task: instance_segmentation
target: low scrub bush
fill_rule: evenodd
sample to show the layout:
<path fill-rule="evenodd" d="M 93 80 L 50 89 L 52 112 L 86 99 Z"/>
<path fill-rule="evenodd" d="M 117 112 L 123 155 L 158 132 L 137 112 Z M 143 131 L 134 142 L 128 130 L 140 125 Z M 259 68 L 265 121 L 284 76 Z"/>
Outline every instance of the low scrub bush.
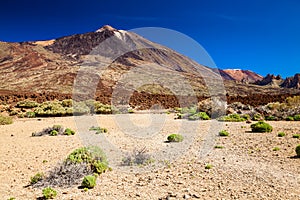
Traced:
<path fill-rule="evenodd" d="M 43 179 L 44 178 L 44 174 L 42 173 L 38 173 L 36 174 L 32 177 L 30 179 L 30 184 L 33 185 L 37 183 Z"/>
<path fill-rule="evenodd" d="M 205 167 L 205 169 L 212 169 L 213 165 L 212 167 L 212 164 L 207 164 Z"/>
<path fill-rule="evenodd" d="M 283 132 L 279 132 L 278 135 L 278 137 L 284 137 L 285 135 L 285 133 Z"/>
<path fill-rule="evenodd" d="M 42 192 L 44 199 L 53 199 L 57 196 L 57 192 L 53 189 L 51 187 L 46 187 L 48 188 L 44 188 L 42 191 Z"/>
<path fill-rule="evenodd" d="M 300 157 L 300 143 L 295 149 L 297 157 Z"/>
<path fill-rule="evenodd" d="M 75 133 L 76 132 L 70 129 L 71 128 L 66 128 L 66 129 L 60 125 L 54 125 L 51 127 L 46 128 L 39 132 L 36 132 L 32 133 L 33 138 L 35 136 L 41 136 L 48 135 L 52 136 L 63 135 L 74 135 Z"/>
<path fill-rule="evenodd" d="M 298 114 L 293 117 L 295 121 L 300 121 L 300 114 Z"/>
<path fill-rule="evenodd" d="M 225 130 L 223 130 L 219 132 L 219 136 L 225 137 L 230 135 L 229 134 L 226 130 Z"/>
<path fill-rule="evenodd" d="M 108 131 L 107 128 L 96 127 L 92 126 L 89 130 L 90 131 L 96 131 L 96 134 L 105 133 L 109 132 Z"/>
<path fill-rule="evenodd" d="M 294 117 L 290 116 L 288 116 L 287 118 L 286 116 L 286 121 L 294 121 Z"/>
<path fill-rule="evenodd" d="M 273 116 L 265 116 L 265 120 L 270 121 L 276 121 L 279 119 L 277 117 Z"/>
<path fill-rule="evenodd" d="M 258 122 L 254 124 L 253 124 L 250 126 L 252 130 L 252 132 L 272 132 L 273 128 L 272 126 L 265 122 L 261 121 L 259 122 Z"/>
<path fill-rule="evenodd" d="M 242 117 L 238 114 L 229 114 L 231 115 L 224 116 L 218 119 L 219 121 L 230 122 L 241 122 L 246 121 L 246 119 Z"/>
<path fill-rule="evenodd" d="M 300 134 L 295 134 L 294 133 L 293 138 L 300 138 Z"/>
<path fill-rule="evenodd" d="M 279 151 L 281 149 L 279 147 L 275 147 L 274 146 L 273 151 Z"/>
<path fill-rule="evenodd" d="M 184 139 L 182 135 L 178 134 L 172 134 L 167 137 L 168 142 L 182 142 L 183 140 Z"/>
<path fill-rule="evenodd" d="M 194 114 L 189 116 L 188 119 L 191 120 L 208 120 L 211 118 L 204 112 L 198 112 Z"/>
<path fill-rule="evenodd" d="M 11 117 L 0 115 L 0 125 L 8 125 L 13 123 L 13 121 Z"/>
<path fill-rule="evenodd" d="M 95 187 L 96 185 L 96 177 L 92 175 L 88 175 L 84 177 L 81 185 L 84 189 L 85 188 L 91 189 Z"/>
<path fill-rule="evenodd" d="M 153 162 L 153 160 L 150 155 L 149 155 L 146 153 L 147 151 L 145 147 L 143 148 L 138 150 L 136 149 L 130 154 L 126 156 L 126 157 L 122 159 L 122 165 L 126 166 L 139 165 L 144 165 L 149 164 Z"/>
<path fill-rule="evenodd" d="M 34 101 L 32 101 L 26 100 L 28 101 L 21 101 L 16 104 L 16 107 L 21 108 L 34 108 L 39 106 L 40 104 Z"/>

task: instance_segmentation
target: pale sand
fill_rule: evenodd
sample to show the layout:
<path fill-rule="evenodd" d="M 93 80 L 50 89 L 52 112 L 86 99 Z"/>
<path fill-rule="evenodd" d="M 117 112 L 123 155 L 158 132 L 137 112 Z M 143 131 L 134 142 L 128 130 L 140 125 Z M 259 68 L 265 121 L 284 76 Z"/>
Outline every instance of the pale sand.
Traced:
<path fill-rule="evenodd" d="M 86 130 L 86 134 L 90 134 L 93 141 L 104 136 L 116 148 L 109 153 L 109 158 L 113 166 L 113 171 L 102 174 L 97 181 L 97 185 L 94 189 L 84 192 L 76 186 L 67 189 L 55 188 L 58 192 L 57 199 L 164 199 L 168 196 L 172 199 L 196 198 L 205 199 L 300 199 L 300 158 L 294 158 L 296 145 L 300 143 L 300 139 L 291 138 L 293 134 L 300 133 L 300 122 L 269 122 L 274 128 L 273 133 L 250 133 L 250 125 L 245 123 L 214 123 L 211 128 L 212 121 L 205 121 L 189 122 L 185 120 L 174 120 L 174 115 L 152 115 L 154 126 L 146 127 L 151 124 L 149 115 L 139 114 L 118 116 L 110 115 L 102 115 L 95 118 L 87 119 L 85 128 L 90 127 L 92 119 L 97 119 L 100 126 L 108 128 L 109 133 L 102 135 L 97 135 Z M 36 199 L 42 196 L 41 188 L 23 187 L 29 184 L 30 177 L 39 172 L 46 172 L 65 159 L 70 152 L 86 143 L 77 136 L 57 136 L 31 137 L 31 133 L 56 124 L 60 124 L 75 130 L 82 128 L 82 124 L 76 124 L 73 117 L 65 117 L 61 118 L 46 118 L 39 121 L 35 119 L 18 119 L 11 125 L 0 126 L 0 148 L 1 152 L 0 165 L 0 199 L 7 199 L 12 196 L 18 199 Z M 130 151 L 135 148 L 141 148 L 145 146 L 148 150 L 148 153 L 154 156 L 158 156 L 152 167 L 136 167 L 132 168 L 117 166 L 122 158 L 112 156 L 118 154 L 117 150 Z M 209 130 L 215 133 L 222 129 L 226 129 L 231 133 L 229 137 L 217 137 L 215 143 L 207 146 L 212 148 L 215 144 L 224 146 L 224 149 L 212 149 L 205 157 L 200 157 L 199 152 L 202 148 L 212 137 L 206 137 Z M 179 132 L 184 134 L 186 143 L 170 144 L 164 142 L 169 134 Z M 170 165 L 168 161 L 173 152 L 175 156 L 177 151 L 182 150 L 180 158 L 173 160 Z M 276 136 L 279 131 L 284 131 L 287 135 L 281 139 Z M 209 170 L 203 169 L 207 163 L 211 163 L 214 167 Z M 276 146 L 280 147 L 280 151 L 271 151 Z M 195 136 L 193 140 L 189 140 L 188 135 Z M 134 131 L 126 134 L 123 129 Z M 131 135 L 140 131 L 142 135 Z M 186 145 L 187 149 L 181 148 L 182 144 Z M 43 164 L 43 160 L 49 161 Z"/>

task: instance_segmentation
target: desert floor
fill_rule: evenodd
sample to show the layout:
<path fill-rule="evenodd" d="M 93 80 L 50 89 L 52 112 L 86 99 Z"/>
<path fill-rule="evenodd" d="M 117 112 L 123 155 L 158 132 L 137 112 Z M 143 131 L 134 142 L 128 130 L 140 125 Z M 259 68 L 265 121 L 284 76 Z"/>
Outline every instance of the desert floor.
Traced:
<path fill-rule="evenodd" d="M 18 199 L 39 199 L 42 195 L 42 188 L 24 187 L 29 184 L 30 177 L 39 172 L 47 173 L 66 158 L 68 154 L 75 149 L 84 145 L 103 145 L 113 170 L 100 175 L 97 180 L 97 187 L 86 192 L 76 186 L 69 188 L 55 188 L 58 192 L 57 199 L 166 199 L 300 199 L 300 158 L 295 157 L 295 146 L 300 143 L 300 139 L 292 138 L 293 134 L 300 133 L 300 122 L 269 122 L 274 128 L 273 133 L 250 133 L 250 125 L 244 122 L 234 123 L 223 123 L 212 120 L 200 121 L 174 120 L 174 114 L 142 114 L 120 115 L 101 115 L 85 117 L 72 117 L 29 119 L 16 119 L 13 124 L 0 126 L 0 199 L 7 199 L 11 197 Z M 148 166 L 140 166 L 126 167 L 120 166 L 124 153 L 143 148 L 147 149 L 147 153 L 153 157 L 154 162 Z M 32 133 L 55 124 L 59 124 L 73 129 L 80 133 L 73 136 L 53 136 L 31 137 Z M 183 143 L 165 143 L 167 136 L 172 133 L 182 133 L 185 139 Z M 102 127 L 106 127 L 110 132 L 98 135 L 88 131 L 88 127 L 97 124 Z M 223 129 L 230 131 L 229 137 L 217 137 L 218 131 Z M 282 131 L 287 135 L 281 138 L 276 135 Z M 213 165 L 212 169 L 204 169 L 207 164 Z M 214 148 L 215 144 L 225 148 L 220 149 Z M 279 147 L 280 151 L 273 151 L 273 147 Z"/>

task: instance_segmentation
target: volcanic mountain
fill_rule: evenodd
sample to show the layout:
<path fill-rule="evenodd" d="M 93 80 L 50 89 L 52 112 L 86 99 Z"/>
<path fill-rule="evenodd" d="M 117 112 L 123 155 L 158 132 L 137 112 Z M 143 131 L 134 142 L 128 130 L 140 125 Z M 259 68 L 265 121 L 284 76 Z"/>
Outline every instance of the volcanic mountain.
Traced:
<path fill-rule="evenodd" d="M 33 98 L 40 101 L 53 99 L 70 98 L 75 93 L 89 93 L 90 97 L 107 103 L 111 101 L 112 96 L 123 96 L 131 93 L 130 101 L 134 104 L 153 104 L 159 102 L 168 107 L 179 105 L 175 101 L 178 96 L 193 96 L 190 91 L 194 92 L 198 99 L 204 99 L 214 96 L 227 96 L 228 101 L 250 101 L 257 100 L 258 103 L 299 93 L 299 89 L 285 89 L 268 86 L 259 86 L 247 83 L 262 80 L 261 76 L 249 71 L 241 71 L 220 70 L 212 69 L 197 63 L 189 58 L 163 46 L 150 41 L 132 32 L 116 29 L 107 25 L 94 32 L 72 35 L 46 41 L 34 41 L 14 43 L 0 42 L 0 100 L 8 102 L 28 98 Z"/>

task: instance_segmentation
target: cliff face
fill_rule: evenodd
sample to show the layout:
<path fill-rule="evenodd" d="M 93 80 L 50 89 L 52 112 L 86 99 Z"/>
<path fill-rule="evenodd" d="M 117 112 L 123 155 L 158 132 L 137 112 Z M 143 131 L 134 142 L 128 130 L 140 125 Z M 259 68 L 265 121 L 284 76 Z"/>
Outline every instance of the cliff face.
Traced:
<path fill-rule="evenodd" d="M 282 84 L 281 83 L 281 87 L 289 88 L 293 88 L 300 89 L 300 74 L 296 74 L 292 77 L 286 78 Z"/>

